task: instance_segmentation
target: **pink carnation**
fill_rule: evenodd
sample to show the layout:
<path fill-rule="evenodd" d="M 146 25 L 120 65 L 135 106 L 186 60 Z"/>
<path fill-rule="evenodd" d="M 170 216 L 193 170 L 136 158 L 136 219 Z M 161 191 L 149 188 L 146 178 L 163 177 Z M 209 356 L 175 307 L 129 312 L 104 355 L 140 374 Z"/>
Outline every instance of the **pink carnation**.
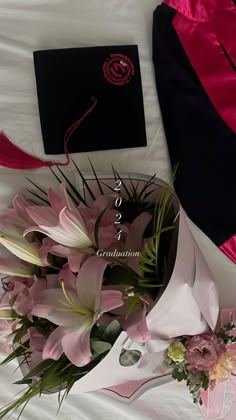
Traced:
<path fill-rule="evenodd" d="M 211 333 L 205 333 L 200 335 L 194 336 L 189 339 L 186 344 L 187 353 L 186 355 L 189 369 L 192 373 L 196 373 L 200 371 L 208 371 L 214 368 L 217 364 L 220 358 L 227 350 L 225 345 L 222 339 Z"/>

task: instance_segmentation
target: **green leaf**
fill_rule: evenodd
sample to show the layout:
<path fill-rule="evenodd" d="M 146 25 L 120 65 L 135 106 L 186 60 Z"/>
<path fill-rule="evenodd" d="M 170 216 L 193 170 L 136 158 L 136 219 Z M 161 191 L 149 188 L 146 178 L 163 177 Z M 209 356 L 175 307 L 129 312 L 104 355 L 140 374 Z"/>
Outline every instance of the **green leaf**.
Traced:
<path fill-rule="evenodd" d="M 99 339 L 92 339 L 91 342 L 91 347 L 93 351 L 99 354 L 101 354 L 110 350 L 111 350 L 112 346 L 110 343 L 98 340 Z"/>
<path fill-rule="evenodd" d="M 26 189 L 26 191 L 33 195 L 35 197 L 41 200 L 41 201 L 49 206 L 50 202 L 49 204 L 49 201 L 43 198 L 33 191 L 32 191 L 28 189 Z"/>
<path fill-rule="evenodd" d="M 135 287 L 139 286 L 138 285 L 138 281 L 139 275 L 134 272 L 127 270 L 127 268 L 123 266 L 116 266 L 112 268 L 108 272 L 107 270 L 106 277 L 104 284 L 107 285 L 127 285 Z"/>
<path fill-rule="evenodd" d="M 87 204 L 83 197 L 81 195 L 71 182 L 69 179 L 63 172 L 58 165 L 57 166 L 56 164 L 57 168 L 63 177 L 66 181 L 69 186 L 73 192 L 74 194 L 79 200 L 81 202 L 86 206 L 87 206 Z"/>
<path fill-rule="evenodd" d="M 95 200 L 96 198 L 87 181 L 80 170 L 77 165 L 74 161 L 73 159 L 72 161 L 81 178 L 83 182 L 83 184 L 84 184 L 92 199 Z"/>
<path fill-rule="evenodd" d="M 103 195 L 104 195 L 103 189 L 102 188 L 101 183 L 98 178 L 96 172 L 92 163 L 90 159 L 91 158 L 88 158 L 92 169 L 94 175 L 99 189 L 102 196 Z"/>
<path fill-rule="evenodd" d="M 104 340 L 107 340 L 108 342 L 113 344 L 116 340 L 120 334 L 122 330 L 120 324 L 117 320 L 115 320 L 111 322 L 106 328 L 103 336 Z"/>
<path fill-rule="evenodd" d="M 15 350 L 8 356 L 2 361 L 0 365 L 4 365 L 10 362 L 16 358 L 20 357 L 22 355 L 26 352 L 25 348 L 24 348 L 20 346 Z M 29 344 L 29 341 L 23 344 L 25 345 L 23 346 L 28 347 L 30 343 Z"/>
<path fill-rule="evenodd" d="M 79 203 L 68 189 L 67 188 L 67 192 L 70 197 L 74 203 L 76 205 L 80 204 Z M 60 185 L 63 182 L 57 175 L 50 166 L 49 168 L 51 172 L 52 172 L 54 176 L 57 180 L 59 183 Z"/>
<path fill-rule="evenodd" d="M 50 359 L 48 359 L 43 361 L 39 364 L 26 375 L 23 379 L 23 380 L 27 380 L 33 378 L 33 377 L 38 375 L 44 371 L 45 369 L 49 369 L 51 367 L 55 365 L 55 361 Z"/>
<path fill-rule="evenodd" d="M 43 195 L 48 196 L 47 192 L 42 188 L 34 182 L 27 177 L 26 178 L 27 180 L 41 192 L 42 192 Z"/>
<path fill-rule="evenodd" d="M 13 307 L 15 303 L 17 298 L 17 293 L 16 295 L 12 297 L 9 301 L 10 308 L 11 307 Z"/>

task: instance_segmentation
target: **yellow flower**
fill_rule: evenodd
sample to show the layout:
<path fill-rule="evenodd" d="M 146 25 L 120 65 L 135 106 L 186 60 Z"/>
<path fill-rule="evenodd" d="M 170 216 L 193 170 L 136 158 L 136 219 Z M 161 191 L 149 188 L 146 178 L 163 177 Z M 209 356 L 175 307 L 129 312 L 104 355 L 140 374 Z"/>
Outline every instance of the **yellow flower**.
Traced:
<path fill-rule="evenodd" d="M 221 382 L 227 380 L 231 374 L 232 372 L 236 367 L 236 353 L 235 351 L 231 351 L 229 350 L 222 355 L 217 364 L 214 368 L 210 370 L 210 379 L 212 380 L 216 380 L 217 382 Z"/>
<path fill-rule="evenodd" d="M 172 360 L 177 363 L 180 363 L 184 361 L 185 359 L 186 348 L 185 347 L 180 341 L 176 341 L 171 344 L 170 345 L 168 349 L 168 357 Z"/>

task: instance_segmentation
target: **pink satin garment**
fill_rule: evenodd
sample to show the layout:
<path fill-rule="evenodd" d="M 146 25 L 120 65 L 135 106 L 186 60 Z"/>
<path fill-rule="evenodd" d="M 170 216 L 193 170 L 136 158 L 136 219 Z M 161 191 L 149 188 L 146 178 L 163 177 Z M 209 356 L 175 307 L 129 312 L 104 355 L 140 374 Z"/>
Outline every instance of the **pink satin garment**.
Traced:
<path fill-rule="evenodd" d="M 203 1 L 195 0 L 184 0 L 180 1 L 172 0 L 165 0 L 166 4 L 178 10 L 173 25 L 184 49 L 204 88 L 209 98 L 217 111 L 228 126 L 236 133 L 236 72 L 233 68 L 230 60 L 236 59 L 236 42 L 234 42 L 234 29 L 236 26 L 236 8 L 231 0 L 207 0 Z M 229 57 L 225 54 L 226 50 Z M 230 54 L 233 54 L 232 59 Z"/>
<path fill-rule="evenodd" d="M 236 264 L 236 235 L 234 235 L 227 241 L 222 245 L 220 246 L 220 250 L 226 255 Z"/>

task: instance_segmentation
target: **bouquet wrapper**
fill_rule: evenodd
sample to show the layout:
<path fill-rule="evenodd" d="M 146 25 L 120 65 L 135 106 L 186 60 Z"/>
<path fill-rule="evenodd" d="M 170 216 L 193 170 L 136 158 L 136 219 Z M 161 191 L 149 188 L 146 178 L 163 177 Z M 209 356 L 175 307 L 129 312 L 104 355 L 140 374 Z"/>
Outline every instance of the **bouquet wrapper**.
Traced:
<path fill-rule="evenodd" d="M 196 335 L 216 328 L 219 312 L 218 294 L 210 271 L 189 229 L 184 211 L 179 206 L 179 217 L 177 249 L 174 267 L 168 286 L 156 304 L 147 316 L 147 323 L 152 339 L 146 343 L 143 355 L 135 365 L 127 367 L 120 364 L 120 355 L 130 341 L 126 333 L 122 332 L 109 353 L 95 368 L 75 383 L 71 391 L 72 394 L 100 390 L 127 401 L 136 397 L 150 386 L 156 385 L 171 380 L 171 369 L 165 361 L 166 351 L 173 338 L 185 335 Z"/>

